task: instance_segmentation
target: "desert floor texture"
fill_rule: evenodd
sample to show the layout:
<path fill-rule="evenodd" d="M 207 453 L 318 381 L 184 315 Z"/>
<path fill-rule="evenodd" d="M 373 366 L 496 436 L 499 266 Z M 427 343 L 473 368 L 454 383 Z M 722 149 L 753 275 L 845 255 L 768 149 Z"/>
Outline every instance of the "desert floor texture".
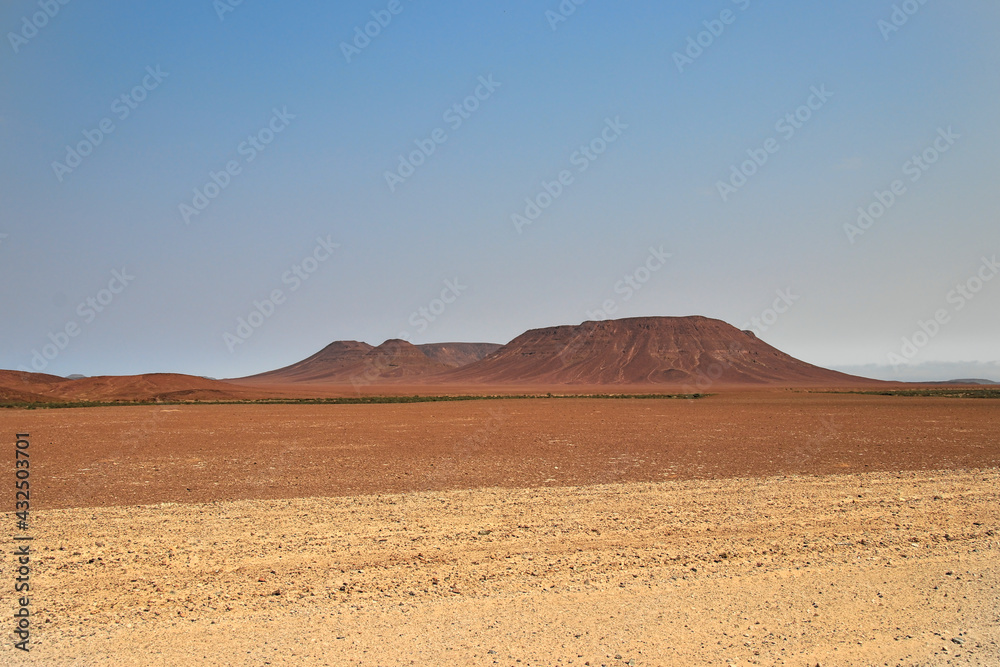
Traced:
<path fill-rule="evenodd" d="M 992 400 L 856 395 L 772 390 L 724 393 L 698 400 L 556 398 L 375 405 L 164 405 L 0 412 L 1 431 L 32 433 L 32 652 L 14 650 L 12 626 L 3 630 L 0 664 L 9 665 L 679 665 L 1000 665 L 1000 406 Z M 11 590 L 13 556 L 0 565 L 4 590 Z"/>

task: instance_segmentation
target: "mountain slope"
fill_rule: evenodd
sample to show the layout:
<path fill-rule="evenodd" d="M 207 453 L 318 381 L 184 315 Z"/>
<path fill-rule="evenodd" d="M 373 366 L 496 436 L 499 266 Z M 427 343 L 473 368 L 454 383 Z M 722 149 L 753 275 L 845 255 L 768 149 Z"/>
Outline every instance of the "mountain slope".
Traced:
<path fill-rule="evenodd" d="M 366 343 L 355 341 L 335 341 L 310 357 L 285 367 L 247 377 L 237 379 L 238 382 L 267 383 L 288 383 L 318 381 L 328 381 L 339 376 L 345 369 L 356 365 L 362 361 L 366 355 L 376 348 Z"/>
<path fill-rule="evenodd" d="M 399 339 L 389 339 L 377 347 L 358 341 L 336 341 L 307 359 L 280 369 L 236 380 L 241 383 L 259 383 L 282 384 L 290 383 L 365 384 L 415 378 L 437 374 L 450 370 L 450 366 L 431 358 L 415 345 Z"/>

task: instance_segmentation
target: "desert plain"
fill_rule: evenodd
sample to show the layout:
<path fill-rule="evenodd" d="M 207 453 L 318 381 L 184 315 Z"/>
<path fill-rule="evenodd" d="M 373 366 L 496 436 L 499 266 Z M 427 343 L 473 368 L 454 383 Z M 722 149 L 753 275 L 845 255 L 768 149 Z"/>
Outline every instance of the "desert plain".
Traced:
<path fill-rule="evenodd" d="M 0 649 L 0 663 L 14 665 L 780 665 L 1000 665 L 1000 407 L 990 399 L 833 393 L 800 388 L 722 389 L 702 398 L 601 398 L 564 396 L 360 405 L 270 404 L 158 404 L 0 411 L 0 431 L 32 434 L 32 640 L 29 654 L 13 649 L 12 624 Z M 0 575 L 11 580 L 13 557 L 6 557 Z"/>

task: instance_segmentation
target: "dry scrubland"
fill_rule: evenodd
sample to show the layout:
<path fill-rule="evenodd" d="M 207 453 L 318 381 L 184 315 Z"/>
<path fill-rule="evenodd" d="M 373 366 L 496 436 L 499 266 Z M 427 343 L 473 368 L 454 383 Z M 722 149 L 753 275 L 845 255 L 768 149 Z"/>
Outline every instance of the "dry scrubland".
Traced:
<path fill-rule="evenodd" d="M 32 432 L 35 552 L 33 652 L 27 657 L 4 640 L 0 663 L 50 665 L 316 664 L 649 665 L 1000 665 L 1000 534 L 998 409 L 993 401 L 757 392 L 683 401 L 573 399 L 358 406 L 183 406 L 1 412 L 0 429 Z M 12 577 L 9 558 L 0 576 Z"/>

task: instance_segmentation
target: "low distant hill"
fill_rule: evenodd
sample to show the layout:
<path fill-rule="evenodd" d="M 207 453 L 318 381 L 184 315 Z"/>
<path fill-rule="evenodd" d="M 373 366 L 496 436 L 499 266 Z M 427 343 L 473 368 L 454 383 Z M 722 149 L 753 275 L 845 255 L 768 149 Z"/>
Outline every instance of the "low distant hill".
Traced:
<path fill-rule="evenodd" d="M 442 343 L 417 346 L 399 339 L 390 339 L 376 347 L 357 341 L 336 341 L 310 357 L 287 367 L 235 380 L 237 382 L 282 384 L 295 383 L 368 384 L 391 381 L 409 381 L 443 373 L 479 360 L 499 348 L 499 344 L 479 343 Z"/>
<path fill-rule="evenodd" d="M 1000 382 L 998 382 L 986 379 L 954 379 L 956 380 L 939 381 L 923 383 L 921 384 L 942 385 L 998 385 Z"/>
<path fill-rule="evenodd" d="M 42 374 L 13 371 L 0 371 L 0 401 L 18 403 L 40 403 L 94 401 L 217 400 L 237 400 L 250 396 L 245 389 L 226 382 L 179 374 L 158 373 L 129 376 L 103 376 L 71 379 Z"/>

